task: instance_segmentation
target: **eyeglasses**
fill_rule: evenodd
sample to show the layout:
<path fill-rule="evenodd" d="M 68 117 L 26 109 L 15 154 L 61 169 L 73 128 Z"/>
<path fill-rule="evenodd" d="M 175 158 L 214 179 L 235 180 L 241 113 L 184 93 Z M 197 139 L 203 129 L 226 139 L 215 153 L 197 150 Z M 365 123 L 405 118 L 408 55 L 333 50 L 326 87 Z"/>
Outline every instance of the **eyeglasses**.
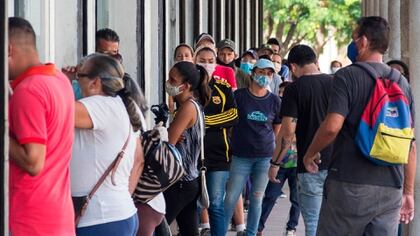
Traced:
<path fill-rule="evenodd" d="M 76 73 L 76 78 L 77 80 L 83 77 L 93 77 L 93 75 L 86 73 Z"/>

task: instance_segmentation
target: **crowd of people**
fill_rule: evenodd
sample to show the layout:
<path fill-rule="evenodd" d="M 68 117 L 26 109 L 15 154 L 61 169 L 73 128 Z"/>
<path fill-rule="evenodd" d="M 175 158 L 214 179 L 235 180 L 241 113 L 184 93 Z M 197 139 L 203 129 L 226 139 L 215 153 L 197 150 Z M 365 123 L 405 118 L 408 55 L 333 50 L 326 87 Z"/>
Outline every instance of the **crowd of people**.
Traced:
<path fill-rule="evenodd" d="M 410 139 L 407 162 L 393 165 L 378 165 L 364 157 L 355 140 L 362 114 L 376 83 L 362 66 L 370 66 L 382 78 L 398 75 L 397 85 L 409 109 L 410 128 L 414 127 L 414 104 L 409 84 L 408 66 L 401 61 L 395 60 L 383 64 L 383 56 L 388 48 L 390 27 L 381 17 L 363 17 L 357 23 L 347 55 L 353 64 L 346 67 L 336 60 L 331 63 L 331 73 L 321 73 L 316 54 L 310 46 L 299 44 L 291 48 L 286 59 L 281 57 L 281 43 L 273 37 L 257 48 L 251 48 L 238 55 L 235 42 L 227 38 L 217 43 L 207 32 L 198 35 L 193 46 L 183 43 L 175 48 L 172 65 L 165 84 L 169 117 L 167 128 L 158 127 L 162 138 L 177 149 L 181 157 L 184 174 L 177 182 L 145 203 L 134 202 L 132 198 L 147 158 L 142 145 L 142 134 L 146 129 L 145 115 L 149 106 L 134 78 L 125 72 L 122 57 L 119 53 L 120 40 L 117 33 L 110 29 L 100 29 L 96 35 L 96 52 L 82 58 L 77 65 L 59 69 L 53 64 L 42 64 L 38 56 L 35 33 L 30 23 L 22 18 L 12 16 L 9 20 L 9 78 L 11 89 L 9 96 L 10 146 L 10 191 L 9 218 L 11 235 L 101 235 L 136 236 L 169 235 L 168 226 L 176 220 L 180 236 L 225 236 L 231 224 L 237 235 L 263 236 L 267 220 L 287 180 L 290 191 L 290 208 L 288 221 L 284 223 L 285 235 L 295 236 L 300 214 L 304 219 L 305 235 L 397 235 L 399 222 L 408 223 L 414 218 L 414 184 L 416 153 L 415 138 Z M 204 182 L 207 188 L 209 207 L 199 204 Z M 200 176 L 202 163 L 205 168 L 205 183 Z M 204 164 L 200 159 L 200 152 L 204 152 Z M 200 120 L 204 120 L 205 128 L 201 127 Z"/>

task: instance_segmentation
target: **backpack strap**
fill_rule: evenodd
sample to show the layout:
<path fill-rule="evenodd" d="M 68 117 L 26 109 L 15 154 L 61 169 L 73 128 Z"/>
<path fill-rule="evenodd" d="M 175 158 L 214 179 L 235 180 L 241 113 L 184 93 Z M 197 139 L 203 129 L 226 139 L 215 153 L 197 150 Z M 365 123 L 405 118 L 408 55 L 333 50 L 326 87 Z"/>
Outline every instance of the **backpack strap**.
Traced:
<path fill-rule="evenodd" d="M 359 67 L 368 73 L 370 77 L 375 80 L 384 76 L 382 74 L 381 76 L 373 66 L 366 62 L 357 62 L 352 65 Z M 387 78 L 393 82 L 397 82 L 397 84 L 400 82 L 401 78 L 401 74 L 398 70 L 391 68 L 390 67 L 390 72 L 387 76 Z"/>

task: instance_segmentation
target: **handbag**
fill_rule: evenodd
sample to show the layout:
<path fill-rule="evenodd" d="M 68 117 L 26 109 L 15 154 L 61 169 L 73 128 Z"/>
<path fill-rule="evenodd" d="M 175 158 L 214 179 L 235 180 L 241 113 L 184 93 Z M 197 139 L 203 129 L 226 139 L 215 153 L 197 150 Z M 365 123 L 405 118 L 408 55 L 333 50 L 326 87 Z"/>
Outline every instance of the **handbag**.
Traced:
<path fill-rule="evenodd" d="M 185 173 L 182 163 L 182 159 L 180 154 L 176 147 L 161 139 L 160 132 L 156 128 L 142 133 L 142 142 L 145 162 L 143 171 L 140 177 L 132 197 L 135 203 L 146 203 L 151 200 L 160 193 L 164 191 L 175 183 L 186 174 Z"/>
<path fill-rule="evenodd" d="M 201 189 L 198 201 L 202 208 L 209 208 L 210 204 L 209 198 L 206 181 L 206 170 L 207 170 L 204 164 L 205 157 L 204 156 L 204 131 L 205 133 L 204 122 L 203 113 L 202 113 L 200 108 L 196 102 L 192 100 L 197 110 L 199 122 L 200 130 L 200 139 L 201 149 L 200 156 L 201 160 L 200 175 L 200 187 Z"/>
<path fill-rule="evenodd" d="M 129 129 L 129 133 L 127 138 L 121 150 L 113 161 L 108 167 L 99 179 L 87 196 L 72 197 L 73 204 L 75 215 L 75 226 L 77 226 L 80 220 L 80 219 L 84 214 L 88 206 L 91 199 L 95 193 L 99 188 L 105 180 L 107 176 L 111 173 L 111 181 L 114 186 L 116 185 L 115 181 L 114 180 L 114 176 L 119 164 L 121 161 L 125 153 L 131 134 L 131 125 L 130 123 Z"/>

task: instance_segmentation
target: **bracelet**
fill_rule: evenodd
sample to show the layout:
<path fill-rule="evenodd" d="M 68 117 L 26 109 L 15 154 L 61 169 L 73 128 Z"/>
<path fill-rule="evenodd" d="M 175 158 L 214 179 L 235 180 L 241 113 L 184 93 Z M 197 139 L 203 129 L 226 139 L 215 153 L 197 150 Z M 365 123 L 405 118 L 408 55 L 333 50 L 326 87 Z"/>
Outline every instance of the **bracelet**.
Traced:
<path fill-rule="evenodd" d="M 277 165 L 270 164 L 270 168 L 276 168 L 276 169 L 280 167 L 281 166 Z"/>
<path fill-rule="evenodd" d="M 270 163 L 271 165 L 279 167 L 281 164 L 274 162 L 276 161 L 270 160 Z"/>

